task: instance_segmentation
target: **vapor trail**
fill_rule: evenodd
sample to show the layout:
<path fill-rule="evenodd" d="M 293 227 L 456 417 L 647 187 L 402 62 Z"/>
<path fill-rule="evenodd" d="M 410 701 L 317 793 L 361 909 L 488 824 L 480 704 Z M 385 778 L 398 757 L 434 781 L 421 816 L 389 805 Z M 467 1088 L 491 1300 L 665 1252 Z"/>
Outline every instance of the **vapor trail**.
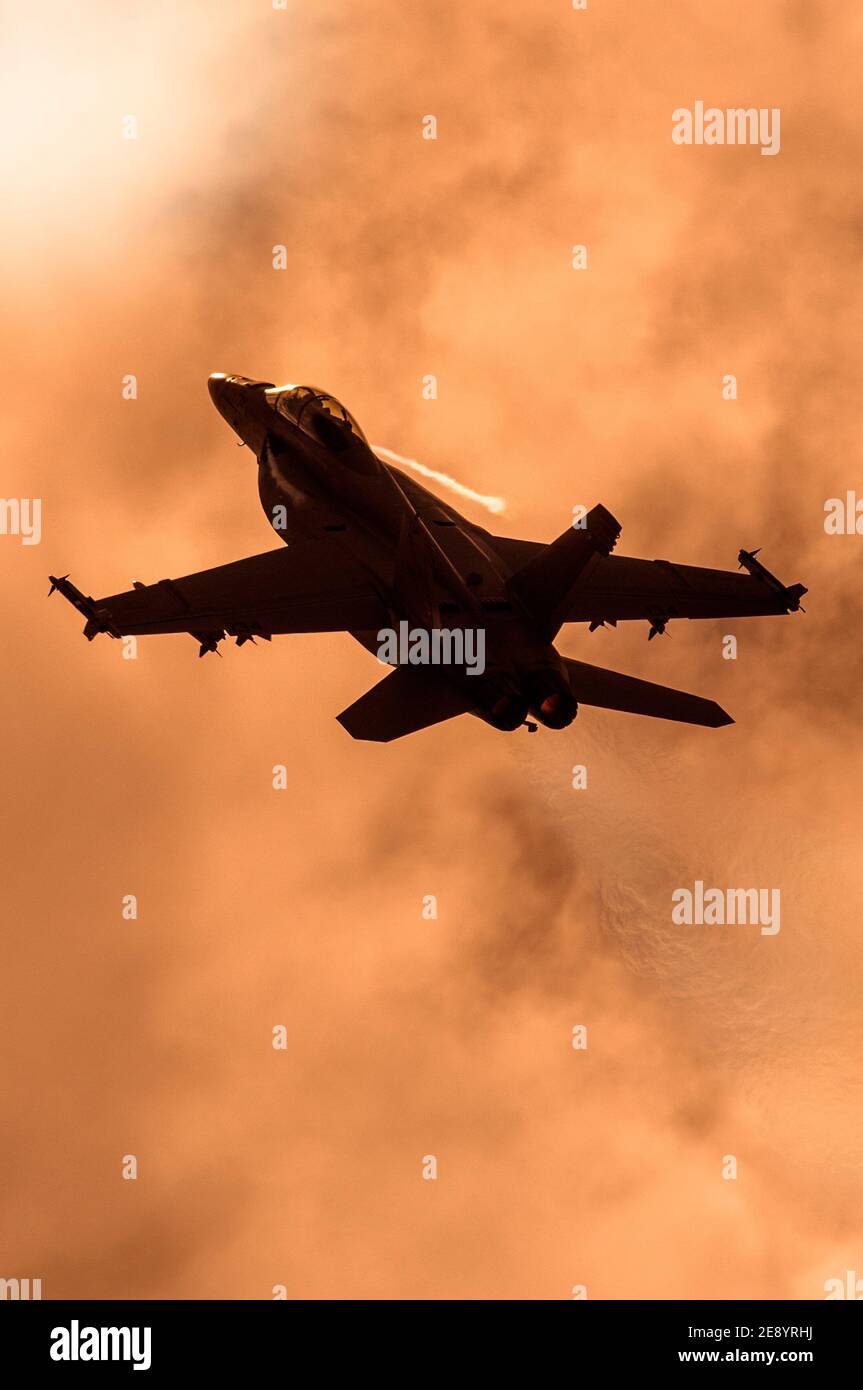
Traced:
<path fill-rule="evenodd" d="M 503 498 L 480 494 L 443 473 L 434 470 L 415 460 L 404 457 L 382 446 L 372 445 L 372 450 L 385 461 L 410 468 L 425 477 L 439 483 L 465 498 L 478 503 L 493 513 L 498 514 L 505 511 L 506 504 Z"/>

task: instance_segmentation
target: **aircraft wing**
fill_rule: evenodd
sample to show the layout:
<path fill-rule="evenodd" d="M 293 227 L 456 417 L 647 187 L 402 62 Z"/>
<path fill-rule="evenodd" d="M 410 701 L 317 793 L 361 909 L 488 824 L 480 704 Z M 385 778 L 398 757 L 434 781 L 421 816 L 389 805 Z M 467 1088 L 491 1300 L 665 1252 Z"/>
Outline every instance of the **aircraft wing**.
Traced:
<path fill-rule="evenodd" d="M 741 617 L 789 613 L 797 610 L 806 591 L 802 585 L 784 586 L 754 560 L 754 572 L 742 573 L 682 565 L 663 560 L 650 560 L 621 556 L 596 555 L 583 572 L 568 601 L 564 622 L 614 622 L 638 619 L 661 621 L 677 618 L 698 619 Z"/>
<path fill-rule="evenodd" d="M 226 635 L 236 636 L 239 645 L 257 635 L 268 639 L 274 634 L 377 629 L 389 623 L 388 609 L 368 573 L 343 550 L 326 539 L 301 542 L 177 579 L 167 579 L 97 599 L 82 594 L 66 577 L 50 581 L 87 619 L 84 631 L 89 640 L 101 631 L 113 636 L 189 632 L 201 643 L 201 656 Z"/>

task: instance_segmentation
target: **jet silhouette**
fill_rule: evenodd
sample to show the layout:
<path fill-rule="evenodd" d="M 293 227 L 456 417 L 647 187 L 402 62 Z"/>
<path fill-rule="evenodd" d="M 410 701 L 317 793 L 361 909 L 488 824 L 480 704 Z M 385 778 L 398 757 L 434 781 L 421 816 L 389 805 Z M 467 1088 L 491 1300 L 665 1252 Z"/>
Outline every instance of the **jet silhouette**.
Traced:
<path fill-rule="evenodd" d="M 285 386 L 219 373 L 209 377 L 209 392 L 219 412 L 258 459 L 258 488 L 263 509 L 286 546 L 178 579 L 165 579 L 97 600 L 83 594 L 65 577 L 49 580 L 84 616 L 86 637 L 190 632 L 204 656 L 230 635 L 238 645 L 277 634 L 345 631 L 377 655 L 385 631 L 483 636 L 484 669 L 454 664 L 400 664 L 337 718 L 354 738 L 386 742 L 468 712 L 501 730 L 568 727 L 581 704 L 713 727 L 734 722 L 714 701 L 564 657 L 553 644 L 564 623 L 586 622 L 591 629 L 628 620 L 647 620 L 651 639 L 676 618 L 703 619 L 785 614 L 799 609 L 803 585 L 784 586 L 747 550 L 737 556 L 746 574 L 612 555 L 621 527 L 605 506 L 598 505 L 551 544 L 499 537 L 470 522 L 408 475 L 375 455 L 353 415 L 332 396 L 312 386 Z"/>

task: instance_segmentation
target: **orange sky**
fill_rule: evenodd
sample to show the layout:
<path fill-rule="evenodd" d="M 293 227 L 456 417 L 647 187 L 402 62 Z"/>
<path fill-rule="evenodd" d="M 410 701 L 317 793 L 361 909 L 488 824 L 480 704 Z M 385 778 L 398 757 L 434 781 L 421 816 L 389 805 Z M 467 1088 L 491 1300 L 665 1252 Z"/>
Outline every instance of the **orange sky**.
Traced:
<path fill-rule="evenodd" d="M 594 1298 L 822 1297 L 824 1280 L 863 1268 L 860 973 L 860 538 L 824 535 L 823 502 L 859 486 L 861 9 L 853 0 L 590 0 L 589 5 L 326 0 L 313 6 L 92 0 L 85 8 L 9 6 L 4 125 L 3 497 L 42 498 L 42 544 L 0 536 L 6 675 L 2 683 L 4 906 L 0 1031 L 3 1106 L 0 1277 L 42 1278 L 44 1297 L 269 1298 L 278 1283 L 294 1298 L 567 1298 L 578 1283 Z M 603 501 L 624 525 L 619 551 L 733 569 L 738 546 L 763 546 L 769 568 L 810 588 L 804 617 L 673 626 L 648 647 L 645 626 L 563 634 L 564 652 L 716 698 L 739 722 L 716 732 L 586 710 L 565 734 L 502 735 L 469 718 L 386 747 L 352 743 L 333 717 L 379 677 L 376 663 L 346 636 L 287 637 L 199 661 L 191 638 L 143 639 L 132 662 L 115 641 L 84 642 L 79 617 L 46 590 L 50 571 L 97 595 L 272 548 L 250 461 L 211 406 L 205 384 L 211 370 L 318 383 L 346 401 L 373 440 L 508 502 L 498 519 L 467 502 L 466 513 L 506 534 L 552 540 L 578 505 Z M 782 888 L 782 932 L 673 926 L 670 893 L 695 881 Z M 782 151 L 674 146 L 670 113 L 693 102 L 781 108 Z M 122 921 L 122 895 L 138 895 L 140 921 Z M 589 269 L 570 269 L 572 244 L 588 245 Z M 573 764 L 588 765 L 588 791 L 570 789 Z M 570 1048 L 573 1025 L 588 1025 L 588 1052 Z M 124 374 L 138 376 L 139 400 L 121 400 Z M 438 116 L 438 141 L 420 139 L 424 115 Z M 738 376 L 739 400 L 721 399 L 724 374 Z M 724 634 L 738 636 L 738 661 L 721 659 Z M 738 1157 L 738 1181 L 722 1181 L 724 1154 Z M 274 244 L 288 246 L 288 270 L 271 269 Z M 438 921 L 422 919 L 423 895 L 438 896 Z M 137 1182 L 120 1179 L 127 1153 L 140 1162 Z M 439 377 L 439 399 L 421 398 L 425 374 Z M 120 139 L 125 115 L 138 117 L 139 139 Z M 425 1154 L 438 1157 L 438 1181 L 421 1178 Z M 270 1046 L 275 1024 L 288 1027 L 287 1051 Z M 288 767 L 287 790 L 271 788 L 275 763 Z"/>

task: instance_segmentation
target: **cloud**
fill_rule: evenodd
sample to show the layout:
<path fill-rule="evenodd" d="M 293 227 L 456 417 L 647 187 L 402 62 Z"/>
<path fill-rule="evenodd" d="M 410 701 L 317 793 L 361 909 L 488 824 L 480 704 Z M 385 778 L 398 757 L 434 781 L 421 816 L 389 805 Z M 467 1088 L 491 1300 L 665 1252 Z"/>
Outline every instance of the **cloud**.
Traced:
<path fill-rule="evenodd" d="M 1 1014 L 9 1115 L 2 1203 L 3 1277 L 42 1277 L 45 1296 L 268 1297 L 279 1282 L 295 1297 L 567 1297 L 576 1282 L 602 1297 L 809 1297 L 863 1258 L 855 1192 L 859 1162 L 859 777 L 854 700 L 860 603 L 855 538 L 824 537 L 823 501 L 855 485 L 859 348 L 858 93 L 842 56 L 858 23 L 855 6 L 742 5 L 589 8 L 531 14 L 522 5 L 321 7 L 252 13 L 220 4 L 91 9 L 83 23 L 49 8 L 15 19 L 18 104 L 18 122 L 14 214 L 7 228 L 5 495 L 43 497 L 43 544 L 4 542 L 3 618 L 10 654 L 3 691 L 7 935 Z M 810 586 L 804 618 L 686 625 L 648 647 L 645 628 L 563 635 L 564 651 L 718 699 L 739 721 L 731 730 L 690 730 L 584 709 L 568 733 L 500 736 L 470 717 L 384 749 L 351 743 L 333 716 L 376 678 L 377 666 L 345 636 L 287 638 L 200 662 L 190 638 L 142 640 L 136 662 L 106 639 L 83 642 L 74 613 L 45 595 L 50 570 L 97 594 L 272 548 L 251 465 L 207 400 L 211 370 L 321 383 L 349 404 L 371 437 L 395 440 L 435 478 L 458 478 L 467 511 L 505 495 L 509 533 L 551 539 L 580 505 L 603 500 L 623 522 L 622 551 L 730 568 L 740 545 L 762 545 L 770 569 Z M 670 113 L 694 94 L 782 108 L 782 154 L 673 147 Z M 782 888 L 780 936 L 671 925 L 670 893 L 696 879 Z M 139 1182 L 121 1181 L 121 1157 L 139 1155 Z M 121 141 L 119 120 L 138 113 L 139 141 Z M 738 636 L 738 661 L 721 659 L 723 633 Z M 139 922 L 120 917 L 126 893 L 138 895 Z M 725 373 L 738 375 L 738 401 L 721 400 Z M 571 789 L 574 764 L 587 764 L 588 791 Z M 571 269 L 571 246 L 584 243 L 589 270 Z M 439 116 L 437 142 L 420 138 L 427 113 Z M 427 1153 L 439 1158 L 437 1183 L 420 1177 Z M 138 376 L 138 400 L 121 399 L 125 373 Z M 421 397 L 427 372 L 439 377 L 438 400 Z M 739 1161 L 737 1182 L 721 1179 L 726 1153 Z M 272 270 L 275 244 L 288 247 L 288 270 Z M 274 764 L 288 767 L 288 789 L 272 789 Z M 287 1052 L 270 1047 L 278 1023 L 288 1027 Z M 570 1045 L 577 1024 L 589 1029 L 586 1053 Z"/>

